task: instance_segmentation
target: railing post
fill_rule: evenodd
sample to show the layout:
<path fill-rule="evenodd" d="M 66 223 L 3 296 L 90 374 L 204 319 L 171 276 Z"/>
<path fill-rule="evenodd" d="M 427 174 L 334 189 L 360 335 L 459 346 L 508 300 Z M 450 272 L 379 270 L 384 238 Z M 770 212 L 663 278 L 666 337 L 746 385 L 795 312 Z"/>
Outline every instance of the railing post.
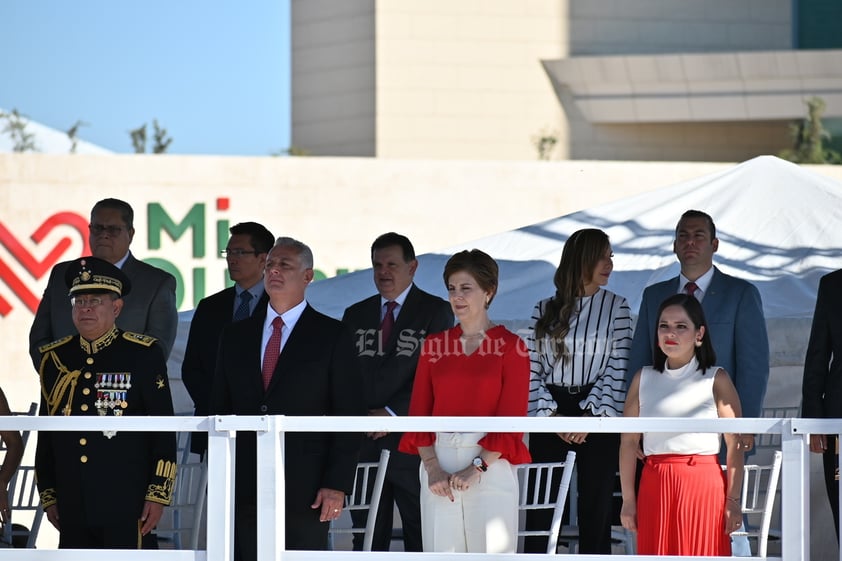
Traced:
<path fill-rule="evenodd" d="M 207 536 L 207 561 L 229 561 L 233 560 L 234 536 L 234 508 L 233 495 L 235 471 L 236 431 L 225 429 L 225 417 L 211 417 L 211 427 L 208 432 L 208 459 Z"/>
<path fill-rule="evenodd" d="M 279 416 L 270 416 L 265 418 L 266 430 L 256 432 L 257 448 L 257 561 L 272 561 L 284 558 L 285 540 L 285 489 L 283 433 L 279 433 L 283 418 Z"/>
<path fill-rule="evenodd" d="M 792 419 L 782 419 L 781 434 L 783 456 L 782 473 L 782 501 L 781 506 L 782 528 L 782 560 L 787 561 L 810 561 L 810 540 L 808 535 L 810 526 L 810 492 L 809 449 L 806 441 L 808 435 L 793 431 Z"/>

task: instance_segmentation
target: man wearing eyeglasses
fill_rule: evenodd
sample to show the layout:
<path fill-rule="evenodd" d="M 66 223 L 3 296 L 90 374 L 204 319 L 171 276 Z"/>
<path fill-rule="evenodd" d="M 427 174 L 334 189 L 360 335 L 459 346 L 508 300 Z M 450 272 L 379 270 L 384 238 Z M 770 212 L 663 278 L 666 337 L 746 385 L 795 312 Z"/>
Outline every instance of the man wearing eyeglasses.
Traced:
<path fill-rule="evenodd" d="M 274 236 L 267 228 L 257 222 L 243 222 L 229 228 L 231 236 L 226 249 L 221 252 L 226 259 L 229 277 L 236 284 L 201 300 L 194 311 L 182 366 L 182 379 L 194 403 L 196 416 L 208 416 L 208 405 L 211 386 L 216 365 L 219 338 L 223 328 L 230 323 L 250 317 L 258 309 L 265 309 L 268 302 L 263 283 L 263 273 L 267 255 L 274 244 Z M 191 441 L 191 451 L 202 456 L 207 448 L 207 433 L 193 433 Z"/>
<path fill-rule="evenodd" d="M 172 275 L 160 269 L 136 259 L 129 249 L 135 232 L 133 225 L 134 214 L 131 205 L 121 200 L 110 198 L 97 202 L 92 209 L 89 230 L 89 244 L 93 256 L 106 261 L 120 268 L 135 286 L 131 295 L 125 298 L 122 311 L 117 320 L 117 326 L 125 330 L 149 335 L 157 339 L 167 358 L 175 341 L 178 319 L 176 307 L 176 281 Z M 62 262 L 54 266 L 34 319 L 29 336 L 29 349 L 33 364 L 37 370 L 40 357 L 39 347 L 76 332 L 67 309 L 67 293 L 63 278 L 71 262 Z"/>
<path fill-rule="evenodd" d="M 41 502 L 48 519 L 59 532 L 59 549 L 156 549 L 157 542 L 152 531 L 172 497 L 176 473 L 176 439 L 174 433 L 119 431 L 109 429 L 67 432 L 40 431 L 35 456 L 36 475 Z M 124 297 L 130 294 L 132 283 L 122 271 L 107 261 L 85 256 L 65 266 L 65 302 L 70 295 L 70 310 L 65 310 L 78 332 L 43 346 L 39 369 L 42 392 L 40 415 L 49 416 L 172 416 L 173 407 L 163 351 L 153 337 L 118 329 L 114 323 L 124 308 Z"/>

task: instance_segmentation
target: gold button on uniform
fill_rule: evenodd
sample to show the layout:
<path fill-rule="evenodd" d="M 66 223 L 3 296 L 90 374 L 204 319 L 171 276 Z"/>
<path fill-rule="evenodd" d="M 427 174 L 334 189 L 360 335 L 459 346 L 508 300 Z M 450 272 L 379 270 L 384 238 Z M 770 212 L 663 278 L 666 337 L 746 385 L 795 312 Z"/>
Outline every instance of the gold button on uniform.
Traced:
<path fill-rule="evenodd" d="M 79 443 L 80 445 L 85 446 L 87 443 L 87 439 L 85 438 L 80 438 Z"/>
<path fill-rule="evenodd" d="M 90 372 L 86 372 L 84 375 L 84 378 L 87 379 L 91 379 L 92 375 Z"/>
<path fill-rule="evenodd" d="M 83 411 L 87 411 L 88 409 L 88 405 L 86 404 L 82 404 L 80 408 L 82 412 Z"/>
<path fill-rule="evenodd" d="M 91 392 L 92 391 L 88 388 L 84 388 L 82 391 L 83 395 L 89 395 Z"/>
<path fill-rule="evenodd" d="M 89 458 L 85 455 L 84 455 L 80 457 L 80 462 L 83 463 L 87 463 L 88 459 Z"/>
<path fill-rule="evenodd" d="M 89 365 L 94 363 L 94 359 L 92 357 L 88 357 L 86 360 L 86 363 L 89 364 Z"/>

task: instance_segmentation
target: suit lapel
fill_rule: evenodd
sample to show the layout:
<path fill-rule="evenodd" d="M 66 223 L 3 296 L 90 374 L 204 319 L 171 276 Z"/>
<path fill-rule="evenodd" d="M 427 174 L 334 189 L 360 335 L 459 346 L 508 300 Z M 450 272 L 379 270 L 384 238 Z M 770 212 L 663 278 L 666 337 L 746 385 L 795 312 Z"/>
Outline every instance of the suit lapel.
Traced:
<path fill-rule="evenodd" d="M 714 266 L 714 272 L 708 290 L 705 294 L 702 301 L 702 307 L 707 321 L 710 325 L 712 319 L 718 317 L 718 310 L 722 305 L 723 283 L 724 279 L 722 273 Z"/>
<path fill-rule="evenodd" d="M 242 332 L 244 339 L 242 347 L 249 350 L 245 353 L 244 363 L 246 375 L 250 379 L 249 383 L 255 385 L 257 390 L 262 394 L 264 391 L 262 377 L 262 366 L 261 359 L 263 340 L 263 327 L 266 317 L 266 306 L 257 308 L 252 316 L 237 323 L 237 325 L 242 325 L 244 330 Z"/>

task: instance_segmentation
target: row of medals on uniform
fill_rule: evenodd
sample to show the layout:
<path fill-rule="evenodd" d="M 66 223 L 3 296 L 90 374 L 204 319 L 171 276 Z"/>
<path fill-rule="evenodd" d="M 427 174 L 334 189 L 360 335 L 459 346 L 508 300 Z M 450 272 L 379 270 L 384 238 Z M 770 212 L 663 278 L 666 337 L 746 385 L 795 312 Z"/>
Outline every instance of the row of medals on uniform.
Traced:
<path fill-rule="evenodd" d="M 126 399 L 127 392 L 131 387 L 131 373 L 109 373 L 107 374 L 97 374 L 97 380 L 94 386 L 97 390 L 97 399 L 95 403 L 96 410 L 100 416 L 106 416 L 109 410 L 112 411 L 114 416 L 121 416 L 123 412 L 128 406 Z M 103 431 L 104 435 L 109 438 L 113 437 L 117 431 Z"/>

